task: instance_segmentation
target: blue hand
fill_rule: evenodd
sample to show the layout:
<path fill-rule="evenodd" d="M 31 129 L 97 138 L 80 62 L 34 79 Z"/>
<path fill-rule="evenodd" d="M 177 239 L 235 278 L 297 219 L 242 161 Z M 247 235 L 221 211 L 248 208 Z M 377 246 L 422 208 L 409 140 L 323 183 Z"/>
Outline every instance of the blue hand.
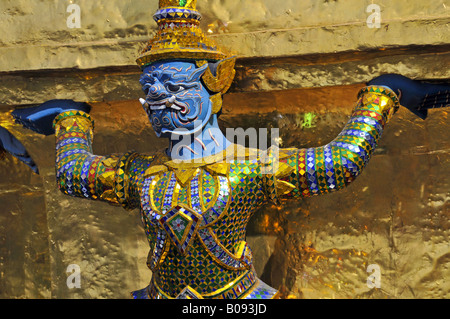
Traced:
<path fill-rule="evenodd" d="M 54 134 L 53 121 L 57 115 L 65 111 L 74 110 L 85 111 L 83 112 L 89 113 L 91 108 L 89 104 L 81 102 L 75 102 L 71 100 L 51 100 L 38 106 L 16 110 L 11 113 L 17 123 L 21 124 L 26 128 L 30 129 L 38 133 L 46 135 L 50 135 Z"/>
<path fill-rule="evenodd" d="M 0 160 L 2 157 L 2 153 L 7 152 L 20 160 L 27 165 L 37 174 L 39 174 L 38 168 L 37 166 L 21 142 L 16 138 L 6 129 L 0 126 Z"/>
<path fill-rule="evenodd" d="M 400 98 L 400 104 L 405 107 L 418 116 L 423 119 L 426 119 L 428 113 L 426 109 L 447 106 L 444 102 L 445 98 L 450 92 L 450 84 L 433 84 L 409 79 L 409 78 L 396 74 L 387 74 L 376 78 L 369 82 L 368 85 L 386 86 L 392 89 Z M 434 97 L 437 103 L 430 103 L 429 97 Z"/>

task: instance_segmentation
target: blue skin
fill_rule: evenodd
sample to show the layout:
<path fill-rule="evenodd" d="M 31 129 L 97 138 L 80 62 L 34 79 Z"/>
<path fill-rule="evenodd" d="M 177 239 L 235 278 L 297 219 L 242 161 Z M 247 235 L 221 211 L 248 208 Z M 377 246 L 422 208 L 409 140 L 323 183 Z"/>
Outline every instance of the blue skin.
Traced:
<path fill-rule="evenodd" d="M 446 92 L 450 92 L 450 86 L 448 83 L 440 84 L 434 84 L 412 80 L 401 75 L 395 74 L 387 74 L 376 78 L 370 81 L 367 85 L 383 86 L 391 88 L 400 98 L 400 104 L 404 106 L 419 117 L 425 120 L 428 114 L 428 109 L 421 109 L 422 103 L 427 94 L 432 95 L 442 93 L 441 99 L 447 96 Z M 442 100 L 439 107 L 445 107 L 446 105 Z"/>
<path fill-rule="evenodd" d="M 2 153 L 7 152 L 14 156 L 27 165 L 37 174 L 39 174 L 38 168 L 33 160 L 22 143 L 16 138 L 6 129 L 0 126 L 0 161 L 2 158 Z"/>
<path fill-rule="evenodd" d="M 140 81 L 143 90 L 146 95 L 146 102 L 143 106 L 148 115 L 156 135 L 169 140 L 168 154 L 172 159 L 183 160 L 192 160 L 219 153 L 224 150 L 231 144 L 225 137 L 219 128 L 217 115 L 212 113 L 212 107 L 210 99 L 210 94 L 201 82 L 201 78 L 209 65 L 197 68 L 195 64 L 190 62 L 174 61 L 176 62 L 161 62 L 155 63 L 145 68 Z"/>

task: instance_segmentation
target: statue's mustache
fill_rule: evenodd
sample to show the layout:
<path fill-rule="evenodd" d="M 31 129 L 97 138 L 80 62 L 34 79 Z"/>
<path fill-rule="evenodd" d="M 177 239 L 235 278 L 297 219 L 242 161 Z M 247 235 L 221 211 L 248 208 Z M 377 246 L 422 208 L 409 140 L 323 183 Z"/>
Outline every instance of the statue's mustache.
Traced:
<path fill-rule="evenodd" d="M 146 100 L 141 98 L 140 101 L 144 108 L 147 110 L 147 109 L 155 111 L 159 110 L 163 110 L 167 108 L 170 108 L 180 112 L 182 114 L 186 114 L 188 109 L 188 108 L 187 104 L 177 100 L 178 99 L 174 96 L 170 97 L 160 101 L 154 102 L 150 101 L 146 101 Z"/>
<path fill-rule="evenodd" d="M 203 104 L 201 101 L 197 101 L 195 97 L 190 94 L 184 94 L 182 95 L 173 95 L 170 97 L 161 100 L 155 101 L 151 99 L 144 100 L 146 99 L 141 98 L 140 101 L 149 117 L 153 118 L 155 116 L 162 116 L 160 112 L 166 112 L 170 110 L 174 111 L 171 116 L 174 125 L 185 125 L 190 123 L 194 120 L 198 119 L 199 114 L 203 111 Z"/>

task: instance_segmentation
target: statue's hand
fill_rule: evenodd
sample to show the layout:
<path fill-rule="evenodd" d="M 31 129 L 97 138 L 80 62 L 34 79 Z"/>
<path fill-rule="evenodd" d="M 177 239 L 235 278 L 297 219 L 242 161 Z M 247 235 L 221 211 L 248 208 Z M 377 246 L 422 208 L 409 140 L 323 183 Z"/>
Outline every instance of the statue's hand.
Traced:
<path fill-rule="evenodd" d="M 57 115 L 63 112 L 71 110 L 77 110 L 89 113 L 91 108 L 89 104 L 82 102 L 75 102 L 71 100 L 51 100 L 40 105 L 28 108 L 18 109 L 12 112 L 12 115 L 17 123 L 21 124 L 26 128 L 30 129 L 38 133 L 46 135 L 50 135 L 54 134 L 53 121 Z"/>
<path fill-rule="evenodd" d="M 8 153 L 12 155 L 20 160 L 27 165 L 37 174 L 39 174 L 38 168 L 36 164 L 33 160 L 24 146 L 16 137 L 5 128 L 0 126 L 0 160 L 2 160 L 4 156 Z"/>
<path fill-rule="evenodd" d="M 406 77 L 396 74 L 387 74 L 376 78 L 369 82 L 368 85 L 386 86 L 390 88 L 399 96 L 401 105 L 407 108 L 422 119 L 426 119 L 428 112 L 427 110 L 431 108 L 436 108 L 449 106 L 448 104 L 450 92 L 450 84 L 433 84 L 410 79 Z"/>

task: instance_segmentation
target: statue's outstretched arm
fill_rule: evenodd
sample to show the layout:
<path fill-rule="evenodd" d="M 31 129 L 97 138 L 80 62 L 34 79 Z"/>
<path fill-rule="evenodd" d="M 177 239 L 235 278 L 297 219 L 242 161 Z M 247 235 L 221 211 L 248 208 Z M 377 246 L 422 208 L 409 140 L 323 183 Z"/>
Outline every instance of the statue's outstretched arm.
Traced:
<path fill-rule="evenodd" d="M 340 134 L 327 145 L 318 148 L 281 150 L 279 170 L 276 175 L 269 176 L 266 183 L 269 197 L 275 201 L 284 198 L 290 198 L 309 197 L 333 192 L 344 188 L 359 176 L 369 161 L 380 139 L 386 125 L 402 104 L 414 113 L 425 120 L 428 108 L 443 107 L 447 106 L 450 89 L 450 85 L 436 85 L 414 81 L 399 75 L 384 75 L 369 82 L 368 86 L 360 91 L 357 104 L 347 124 Z M 431 95 L 436 102 L 429 103 Z"/>
<path fill-rule="evenodd" d="M 269 195 L 272 199 L 308 197 L 334 192 L 347 186 L 361 173 L 374 151 L 386 125 L 399 107 L 399 101 L 395 93 L 386 87 L 370 86 L 360 92 L 357 105 L 354 110 L 350 119 L 340 134 L 331 142 L 325 146 L 306 149 L 292 149 L 280 150 L 280 163 L 277 175 L 267 177 L 269 184 L 275 186 Z"/>
<path fill-rule="evenodd" d="M 57 183 L 60 190 L 67 195 L 92 199 L 98 199 L 114 203 L 118 203 L 117 197 L 114 191 L 114 183 L 116 172 L 116 166 L 120 156 L 109 156 L 109 157 L 93 155 L 92 149 L 93 131 L 93 122 L 88 114 L 84 112 L 74 110 L 61 113 L 55 118 L 54 123 L 56 142 L 56 173 Z"/>
<path fill-rule="evenodd" d="M 92 154 L 92 145 L 94 124 L 89 115 L 81 111 L 68 111 L 60 114 L 55 118 L 54 123 L 56 139 L 56 172 L 58 185 L 61 191 L 68 195 L 106 201 L 113 204 L 119 204 L 128 210 L 140 207 L 140 184 L 145 171 L 152 163 L 153 157 L 131 152 L 119 155 L 97 156 Z"/>
<path fill-rule="evenodd" d="M 59 189 L 64 193 L 71 196 L 104 201 L 114 204 L 119 204 L 128 209 L 139 207 L 139 187 L 130 172 L 135 173 L 137 177 L 145 171 L 151 163 L 151 158 L 132 152 L 120 155 L 98 156 L 93 154 L 92 147 L 94 123 L 88 113 L 90 109 L 84 104 L 71 101 L 54 100 L 45 103 L 40 106 L 26 109 L 17 110 L 13 115 L 17 121 L 26 127 L 42 134 L 49 135 L 54 133 L 56 137 L 56 176 Z"/>

